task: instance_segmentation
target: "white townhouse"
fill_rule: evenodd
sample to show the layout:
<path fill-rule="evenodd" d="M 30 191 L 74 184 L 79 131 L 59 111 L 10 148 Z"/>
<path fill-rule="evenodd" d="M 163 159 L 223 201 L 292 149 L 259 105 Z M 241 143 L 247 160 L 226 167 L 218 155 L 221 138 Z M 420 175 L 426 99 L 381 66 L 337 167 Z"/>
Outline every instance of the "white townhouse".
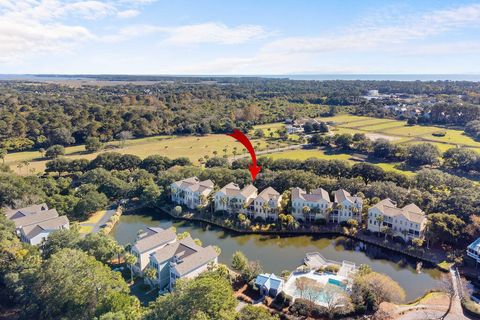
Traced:
<path fill-rule="evenodd" d="M 39 245 L 43 243 L 53 231 L 61 229 L 69 229 L 69 219 L 65 216 L 59 216 L 58 212 L 54 209 L 48 209 L 47 204 L 40 204 L 18 209 L 7 209 L 6 214 L 7 218 L 13 221 L 15 225 L 17 234 L 20 238 L 22 242 L 28 243 L 32 245 Z"/>
<path fill-rule="evenodd" d="M 192 177 L 175 182 L 171 184 L 171 197 L 172 201 L 178 204 L 184 205 L 191 209 L 195 209 L 200 206 L 201 207 L 205 207 L 208 203 L 207 198 L 214 189 L 214 183 L 210 180 L 201 181 L 196 177 Z"/>
<path fill-rule="evenodd" d="M 257 196 L 257 188 L 250 184 L 246 186 L 241 190 L 238 185 L 234 183 L 229 183 L 217 192 L 215 194 L 214 199 L 215 211 L 226 211 L 231 214 L 234 213 L 247 213 L 248 208 Z"/>
<path fill-rule="evenodd" d="M 218 252 L 211 246 L 203 247 L 196 244 L 190 236 L 177 242 L 171 243 L 157 250 L 150 255 L 150 267 L 157 269 L 157 278 L 155 282 L 159 287 L 160 292 L 167 290 L 172 291 L 177 279 L 185 278 L 190 279 L 195 277 L 207 270 L 209 266 L 218 263 Z"/>
<path fill-rule="evenodd" d="M 253 212 L 249 209 L 249 215 L 253 214 L 254 218 L 260 217 L 266 220 L 268 219 L 277 220 L 279 212 L 280 204 L 282 197 L 279 192 L 271 187 L 267 187 L 269 188 L 264 189 L 261 193 L 257 195 L 253 202 Z"/>
<path fill-rule="evenodd" d="M 363 202 L 362 198 L 356 196 L 352 196 L 349 192 L 343 189 L 340 189 L 334 192 L 334 205 L 328 221 L 338 223 L 347 221 L 350 219 L 354 219 L 361 223 Z"/>
<path fill-rule="evenodd" d="M 367 229 L 373 232 L 381 232 L 384 227 L 390 228 L 393 236 L 398 236 L 407 241 L 417 238 L 423 238 L 427 220 L 425 213 L 417 206 L 413 203 L 405 206 L 402 208 L 398 208 L 395 202 L 388 198 L 377 203 L 368 210 L 368 214 Z"/>
<path fill-rule="evenodd" d="M 328 221 L 328 216 L 333 205 L 330 199 L 330 197 L 327 191 L 321 188 L 314 189 L 309 193 L 300 188 L 296 187 L 291 189 L 292 211 L 292 215 L 298 220 L 308 221 L 312 221 L 320 219 L 324 219 Z"/>
<path fill-rule="evenodd" d="M 148 266 L 150 259 L 149 255 L 157 250 L 162 248 L 169 244 L 176 242 L 176 234 L 173 228 L 165 229 L 167 230 L 157 227 L 148 227 L 147 230 L 139 234 L 134 244 L 131 249 L 131 252 L 137 259 L 136 263 L 132 265 L 133 271 L 138 274 L 142 275 L 144 270 Z"/>

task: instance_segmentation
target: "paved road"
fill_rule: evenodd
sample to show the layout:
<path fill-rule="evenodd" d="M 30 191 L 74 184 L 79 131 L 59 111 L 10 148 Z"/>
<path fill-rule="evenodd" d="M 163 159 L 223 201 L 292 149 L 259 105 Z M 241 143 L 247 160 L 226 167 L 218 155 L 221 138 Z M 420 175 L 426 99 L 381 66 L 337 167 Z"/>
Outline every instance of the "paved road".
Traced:
<path fill-rule="evenodd" d="M 109 220 L 111 216 L 115 214 L 116 210 L 114 209 L 110 210 L 106 210 L 106 212 L 100 220 L 96 223 L 81 223 L 81 226 L 85 226 L 89 227 L 89 226 L 93 227 L 92 232 L 93 233 L 98 233 L 100 230 L 102 225 L 103 225 Z"/>

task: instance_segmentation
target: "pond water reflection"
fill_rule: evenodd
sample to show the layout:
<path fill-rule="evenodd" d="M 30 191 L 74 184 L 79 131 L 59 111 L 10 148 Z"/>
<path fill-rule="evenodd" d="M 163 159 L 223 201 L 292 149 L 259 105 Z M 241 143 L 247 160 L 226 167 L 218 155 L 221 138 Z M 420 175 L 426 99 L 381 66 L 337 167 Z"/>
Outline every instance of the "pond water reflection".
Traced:
<path fill-rule="evenodd" d="M 323 237 L 301 236 L 287 237 L 252 235 L 240 235 L 204 224 L 184 221 L 174 221 L 170 216 L 154 213 L 141 213 L 123 215 L 114 229 L 112 234 L 120 244 L 132 243 L 135 239 L 138 231 L 150 226 L 158 226 L 165 228 L 174 225 L 179 233 L 187 231 L 195 238 L 199 238 L 205 245 L 218 245 L 222 251 L 219 261 L 228 265 L 232 256 L 235 251 L 241 251 L 251 260 L 259 260 L 265 272 L 273 272 L 279 275 L 282 270 L 291 270 L 301 265 L 306 253 L 311 252 L 319 252 L 328 259 L 340 261 L 347 260 L 358 264 L 368 264 L 374 270 L 388 275 L 400 284 L 406 291 L 408 300 L 412 300 L 421 295 L 427 290 L 438 287 L 442 274 L 439 270 L 432 268 L 423 268 L 421 273 L 417 273 L 415 266 L 415 261 L 398 254 L 377 247 L 355 242 L 344 237 Z"/>

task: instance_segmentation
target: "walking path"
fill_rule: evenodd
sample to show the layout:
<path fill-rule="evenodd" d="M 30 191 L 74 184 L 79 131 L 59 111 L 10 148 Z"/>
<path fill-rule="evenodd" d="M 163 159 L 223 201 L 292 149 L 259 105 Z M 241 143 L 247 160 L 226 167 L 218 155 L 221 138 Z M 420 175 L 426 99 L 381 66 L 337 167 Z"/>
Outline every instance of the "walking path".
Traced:
<path fill-rule="evenodd" d="M 275 153 L 291 150 L 300 149 L 306 146 L 308 146 L 308 144 L 297 144 L 288 146 L 285 147 L 277 148 L 258 151 L 256 153 L 257 156 L 260 155 Z M 243 158 L 249 158 L 251 154 L 248 153 L 244 154 L 231 157 L 228 158 L 229 163 L 231 163 L 236 160 Z"/>

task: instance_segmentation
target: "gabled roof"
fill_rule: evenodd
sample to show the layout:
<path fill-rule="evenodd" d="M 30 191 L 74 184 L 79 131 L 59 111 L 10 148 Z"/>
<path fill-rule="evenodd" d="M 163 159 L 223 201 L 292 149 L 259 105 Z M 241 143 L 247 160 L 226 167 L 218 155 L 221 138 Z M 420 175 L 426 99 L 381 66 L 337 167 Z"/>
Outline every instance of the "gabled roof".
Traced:
<path fill-rule="evenodd" d="M 255 284 L 258 286 L 264 287 L 268 289 L 268 290 L 273 289 L 274 289 L 278 290 L 281 286 L 283 283 L 283 279 L 279 278 L 272 273 L 272 274 L 259 274 L 255 280 Z"/>
<path fill-rule="evenodd" d="M 40 211 L 48 210 L 48 206 L 44 203 L 41 204 L 33 205 L 27 207 L 16 209 L 7 209 L 5 213 L 8 219 L 12 219 L 11 220 L 23 217 L 37 212 Z"/>
<path fill-rule="evenodd" d="M 480 238 L 477 238 L 474 242 L 469 245 L 468 244 L 468 249 L 470 249 L 476 252 L 480 251 Z"/>
<path fill-rule="evenodd" d="M 322 200 L 329 202 L 331 201 L 328 192 L 321 188 L 318 188 L 314 190 L 310 193 L 305 192 L 303 189 L 299 188 L 293 188 L 292 191 L 292 199 L 301 199 L 310 202 L 319 202 Z"/>
<path fill-rule="evenodd" d="M 269 187 L 265 189 L 259 194 L 258 193 L 257 199 L 259 198 L 265 201 L 269 201 L 271 199 L 277 199 L 280 195 L 276 190 L 271 187 Z"/>
<path fill-rule="evenodd" d="M 347 191 L 343 189 L 339 189 L 334 192 L 334 202 L 339 203 L 341 203 L 345 201 L 346 200 L 353 203 L 363 203 L 363 199 L 359 197 L 353 196 Z"/>
<path fill-rule="evenodd" d="M 246 198 L 252 197 L 256 195 L 257 191 L 257 188 L 251 184 L 246 186 L 242 189 L 236 184 L 232 182 L 231 182 L 218 191 L 219 192 L 224 194 L 229 197 L 236 197 L 240 195 Z"/>
<path fill-rule="evenodd" d="M 192 192 L 207 193 L 211 193 L 209 192 L 213 191 L 214 185 L 213 181 L 209 180 L 199 181 L 198 177 L 189 177 L 191 178 L 184 179 L 173 183 L 176 187 L 184 190 L 188 190 Z"/>
<path fill-rule="evenodd" d="M 162 246 L 176 239 L 176 234 L 173 228 L 166 229 L 166 230 L 159 228 L 148 228 L 146 233 L 140 234 L 137 240 L 134 245 L 134 248 L 140 253 L 142 253 L 153 249 L 157 247 Z"/>
<path fill-rule="evenodd" d="M 204 265 L 215 259 L 219 255 L 212 246 L 204 247 L 198 246 L 190 236 L 177 242 L 167 245 L 151 254 L 159 263 L 172 260 L 176 256 L 176 263 L 172 266 L 180 276 L 184 275 L 195 269 Z"/>
<path fill-rule="evenodd" d="M 56 209 L 48 209 L 50 210 L 45 210 L 41 211 L 11 220 L 15 223 L 16 228 L 25 227 L 33 224 L 37 224 L 43 221 L 58 217 L 59 215 Z"/>
<path fill-rule="evenodd" d="M 239 192 L 245 197 L 247 198 L 255 196 L 258 190 L 256 187 L 251 184 L 246 186 Z"/>
<path fill-rule="evenodd" d="M 32 239 L 39 234 L 45 231 L 49 232 L 60 229 L 64 226 L 69 224 L 69 219 L 65 216 L 61 216 L 43 221 L 37 224 L 33 224 L 22 228 L 23 232 L 28 239 Z"/>
<path fill-rule="evenodd" d="M 227 196 L 233 197 L 239 194 L 240 192 L 240 187 L 236 184 L 232 182 L 230 182 L 230 183 L 226 185 L 217 192 L 219 192 L 224 194 Z"/>
<path fill-rule="evenodd" d="M 388 198 L 386 198 L 376 204 L 371 208 L 376 208 L 386 216 L 393 217 L 399 216 L 403 216 L 409 221 L 417 223 L 421 223 L 427 219 L 424 212 L 417 206 L 413 203 L 405 206 L 402 208 L 398 208 L 395 202 Z"/>

